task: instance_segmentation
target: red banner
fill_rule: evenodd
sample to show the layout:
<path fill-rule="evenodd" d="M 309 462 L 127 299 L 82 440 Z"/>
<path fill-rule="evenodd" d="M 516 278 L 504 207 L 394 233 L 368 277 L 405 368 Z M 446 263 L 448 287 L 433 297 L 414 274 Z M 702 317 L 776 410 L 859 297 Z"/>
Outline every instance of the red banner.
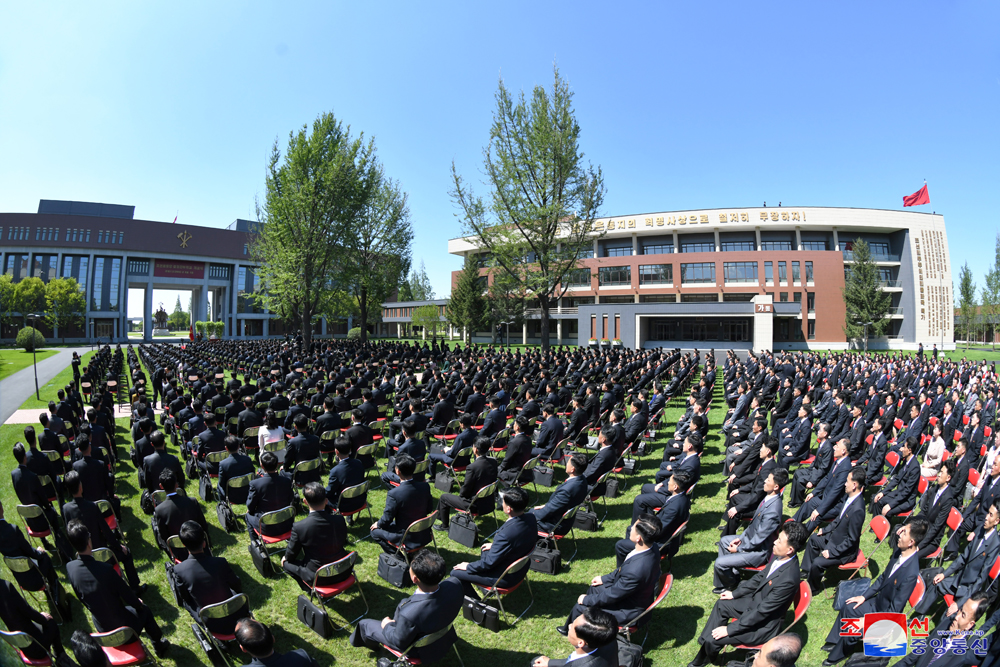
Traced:
<path fill-rule="evenodd" d="M 920 190 L 908 196 L 904 196 L 903 201 L 903 206 L 906 207 L 927 204 L 929 203 L 929 194 L 927 185 L 925 184 Z"/>
<path fill-rule="evenodd" d="M 203 280 L 205 276 L 205 263 L 174 260 L 162 260 L 156 259 L 154 267 L 154 277 L 171 278 L 179 278 Z"/>

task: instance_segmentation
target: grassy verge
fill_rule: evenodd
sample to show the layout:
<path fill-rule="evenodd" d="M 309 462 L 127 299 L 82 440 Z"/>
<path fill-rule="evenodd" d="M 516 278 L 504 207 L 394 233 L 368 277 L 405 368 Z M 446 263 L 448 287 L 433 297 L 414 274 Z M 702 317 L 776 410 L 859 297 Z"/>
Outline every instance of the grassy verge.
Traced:
<path fill-rule="evenodd" d="M 609 516 L 601 531 L 594 533 L 576 532 L 580 555 L 556 577 L 529 573 L 535 602 L 529 614 L 513 629 L 505 628 L 497 635 L 460 618 L 456 620 L 460 651 L 465 664 L 486 667 L 524 666 L 534 654 L 565 657 L 570 647 L 555 631 L 593 576 L 611 573 L 615 566 L 613 546 L 626 532 L 633 500 L 642 482 L 651 479 L 661 457 L 660 446 L 669 434 L 662 428 L 657 434 L 657 448 L 642 461 L 641 468 L 620 497 L 608 502 Z M 720 470 L 723 442 L 719 429 L 725 409 L 719 403 L 710 413 L 711 428 L 702 463 L 703 476 L 697 488 L 687 538 L 673 562 L 674 586 L 661 608 L 654 612 L 646 647 L 647 664 L 657 667 L 686 665 L 698 650 L 697 638 L 714 603 L 712 573 L 719 536 L 717 529 L 725 504 L 726 488 Z M 323 665 L 371 666 L 375 654 L 348 646 L 345 631 L 323 641 L 297 621 L 295 614 L 299 587 L 287 577 L 265 579 L 256 572 L 247 550 L 248 538 L 245 533 L 227 534 L 218 524 L 214 504 L 204 506 L 215 554 L 227 557 L 242 581 L 255 616 L 272 626 L 279 652 L 302 646 Z M 145 598 L 175 648 L 162 664 L 168 667 L 210 664 L 193 636 L 189 614 L 175 606 L 164 576 L 163 555 L 154 545 L 148 517 L 139 509 L 135 471 L 127 460 L 128 420 L 121 419 L 117 430 L 123 461 L 118 468 L 118 493 L 123 501 L 123 527 L 142 580 L 151 586 Z M 412 591 L 394 589 L 376 576 L 379 549 L 368 540 L 353 545 L 363 559 L 356 571 L 371 607 L 367 617 L 377 619 L 391 615 L 398 601 Z M 826 656 L 819 649 L 836 616 L 825 593 L 817 595 L 804 621 L 794 629 L 807 643 L 799 665 L 818 665 Z M 338 624 L 361 613 L 363 605 L 353 592 L 331 602 L 331 620 Z M 478 551 L 461 547 L 440 533 L 435 533 L 439 551 L 449 564 L 476 559 Z M 20 438 L 20 426 L 0 426 L 0 470 L 14 468 L 11 446 Z M 91 630 L 89 614 L 74 601 L 74 621 L 62 627 L 64 642 L 75 628 Z M 522 587 L 504 602 L 518 614 L 528 603 L 527 589 Z M 384 507 L 385 491 L 378 489 L 369 494 L 369 502 L 376 515 Z M 0 487 L 0 498 L 9 509 L 17 502 L 11 486 Z M 367 516 L 349 530 L 353 540 L 367 534 Z M 665 424 L 675 423 L 681 413 L 680 407 L 667 410 Z M 872 552 L 872 537 L 866 533 L 861 544 L 866 553 Z M 449 667 L 459 664 L 452 653 L 439 664 Z M 877 561 L 884 566 L 890 549 L 881 548 Z M 540 489 L 536 504 L 545 501 L 552 489 Z M 565 558 L 572 552 L 571 540 L 562 541 Z M 188 481 L 187 493 L 196 496 L 197 483 Z M 492 519 L 480 520 L 492 532 Z"/>
<path fill-rule="evenodd" d="M 61 389 L 71 382 L 73 378 L 72 365 L 67 365 L 64 369 L 51 380 L 39 389 L 39 394 L 42 400 L 39 400 L 33 396 L 29 397 L 20 407 L 22 409 L 29 409 L 46 408 L 49 400 L 57 400 L 57 391 Z M 82 360 L 81 369 L 86 366 L 95 352 L 87 352 L 80 356 Z"/>
<path fill-rule="evenodd" d="M 34 360 L 41 361 L 57 353 L 56 350 L 47 349 L 36 351 L 34 358 L 32 353 L 21 350 L 0 350 L 0 380 L 1 380 L 27 367 L 32 365 Z"/>

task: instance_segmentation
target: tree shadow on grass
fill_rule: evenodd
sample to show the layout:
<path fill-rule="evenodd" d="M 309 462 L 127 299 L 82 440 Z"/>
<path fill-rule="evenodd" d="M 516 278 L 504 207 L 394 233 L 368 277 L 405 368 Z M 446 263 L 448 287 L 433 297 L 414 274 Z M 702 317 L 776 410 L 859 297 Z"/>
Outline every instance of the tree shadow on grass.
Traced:
<path fill-rule="evenodd" d="M 648 628 L 649 633 L 645 646 L 646 652 L 662 646 L 672 640 L 674 646 L 682 646 L 695 639 L 700 631 L 700 624 L 702 617 L 707 615 L 707 610 L 699 606 L 685 605 L 669 606 L 669 612 L 658 617 L 654 611 L 653 620 L 636 634 L 639 642 Z M 692 653 L 690 659 L 695 658 Z"/>
<path fill-rule="evenodd" d="M 302 642 L 301 638 L 289 632 L 278 624 L 271 624 L 269 628 L 275 640 L 275 649 L 281 652 L 285 652 L 301 646 Z M 331 665 L 335 663 L 337 658 L 332 653 L 322 648 L 329 644 L 321 640 L 318 635 L 314 635 L 315 640 L 308 648 L 309 655 L 321 665 Z"/>
<path fill-rule="evenodd" d="M 256 575 L 256 571 L 253 573 L 249 573 L 243 568 L 242 564 L 233 561 L 229 561 L 230 566 L 242 584 L 244 589 L 243 591 L 252 602 L 253 607 L 261 607 L 272 596 L 273 590 L 272 581 L 266 580 L 262 583 Z"/>

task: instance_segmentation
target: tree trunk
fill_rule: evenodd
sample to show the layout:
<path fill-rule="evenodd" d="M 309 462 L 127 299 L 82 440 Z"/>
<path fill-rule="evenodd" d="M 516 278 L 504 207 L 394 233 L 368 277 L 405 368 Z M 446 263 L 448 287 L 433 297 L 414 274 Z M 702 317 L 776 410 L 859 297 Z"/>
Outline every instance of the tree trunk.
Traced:
<path fill-rule="evenodd" d="M 367 301 L 367 289 L 363 285 L 360 290 L 359 301 L 359 315 L 361 322 L 361 326 L 360 339 L 363 344 L 368 341 L 367 323 L 368 314 Z"/>
<path fill-rule="evenodd" d="M 550 304 L 547 296 L 539 300 L 541 311 L 540 331 L 541 339 L 541 347 L 543 352 L 547 352 L 550 348 L 549 333 L 550 322 L 549 320 Z"/>
<path fill-rule="evenodd" d="M 303 354 L 307 354 L 310 348 L 312 335 L 311 326 L 311 321 L 312 313 L 308 308 L 304 308 L 302 314 L 302 325 L 303 347 Z"/>

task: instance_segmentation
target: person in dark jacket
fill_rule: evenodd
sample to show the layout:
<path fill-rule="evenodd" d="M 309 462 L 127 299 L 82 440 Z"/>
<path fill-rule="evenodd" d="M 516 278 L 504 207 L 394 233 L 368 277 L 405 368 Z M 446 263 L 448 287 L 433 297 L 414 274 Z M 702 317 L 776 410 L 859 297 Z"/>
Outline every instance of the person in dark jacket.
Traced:
<path fill-rule="evenodd" d="M 2 503 L 0 503 L 0 552 L 3 556 L 12 558 L 23 557 L 30 559 L 38 569 L 24 573 L 12 573 L 15 580 L 24 587 L 37 591 L 46 582 L 58 606 L 64 609 L 68 609 L 68 602 L 65 591 L 59 581 L 50 556 L 43 547 L 32 548 L 19 527 L 6 521 Z M 38 579 L 38 572 L 44 577 L 45 582 Z"/>
<path fill-rule="evenodd" d="M 316 585 L 327 586 L 345 580 L 353 573 L 350 569 L 334 576 L 326 576 L 316 579 L 316 572 L 322 567 L 348 556 L 343 546 L 347 543 L 347 527 L 344 517 L 331 511 L 328 507 L 326 492 L 319 482 L 309 482 L 302 491 L 310 511 L 307 517 L 294 523 L 281 564 L 282 568 L 292 576 L 304 591 L 310 591 L 315 579 Z"/>
<path fill-rule="evenodd" d="M 826 571 L 843 564 L 853 562 L 858 555 L 860 540 L 865 523 L 866 514 L 863 496 L 866 470 L 855 466 L 850 472 L 845 483 L 846 498 L 838 514 L 837 518 L 810 537 L 801 561 L 801 569 L 814 593 L 821 590 L 823 577 Z"/>
<path fill-rule="evenodd" d="M 155 652 L 162 658 L 170 647 L 149 608 L 126 584 L 110 564 L 97 561 L 92 557 L 91 536 L 85 525 L 78 521 L 71 521 L 66 528 L 70 543 L 79 554 L 78 558 L 67 564 L 67 577 L 77 596 L 91 612 L 96 629 L 100 632 L 108 632 L 124 626 L 131 627 L 137 634 L 145 630 L 152 641 Z"/>
<path fill-rule="evenodd" d="M 225 440 L 225 447 L 229 456 L 219 463 L 218 490 L 219 497 L 227 497 L 231 504 L 246 504 L 250 488 L 249 483 L 245 486 L 229 489 L 228 484 L 229 480 L 255 473 L 255 468 L 250 457 L 240 452 L 241 440 L 235 436 L 227 436 Z"/>
<path fill-rule="evenodd" d="M 530 511 L 537 518 L 539 531 L 562 533 L 569 530 L 569 524 L 563 525 L 562 517 L 570 509 L 578 506 L 585 501 L 588 491 L 588 486 L 586 480 L 583 476 L 587 463 L 586 456 L 582 454 L 574 454 L 570 458 L 566 468 L 569 478 L 558 486 L 545 505 L 536 506 Z"/>
<path fill-rule="evenodd" d="M 352 646 L 376 649 L 385 644 L 400 652 L 410 647 L 419 639 L 441 631 L 452 623 L 461 611 L 464 597 L 461 582 L 451 577 L 445 579 L 448 570 L 443 558 L 430 550 L 423 549 L 414 556 L 410 564 L 410 575 L 419 590 L 414 595 L 401 601 L 395 611 L 392 618 L 386 617 L 381 622 L 373 619 L 361 619 L 348 639 Z M 413 650 L 408 656 L 429 663 L 441 659 L 450 649 L 458 637 L 452 628 L 443 637 L 428 645 Z"/>
<path fill-rule="evenodd" d="M 65 653 L 60 637 L 59 627 L 51 614 L 37 611 L 27 603 L 11 582 L 0 579 L 0 617 L 9 632 L 25 632 L 55 656 L 57 664 Z M 22 654 L 41 665 L 46 658 L 45 652 L 33 644 L 22 650 Z"/>
<path fill-rule="evenodd" d="M 532 659 L 530 667 L 564 667 L 571 664 L 575 667 L 617 667 L 619 663 L 616 640 L 617 625 L 612 615 L 598 608 L 588 608 L 568 626 L 566 637 L 575 650 L 565 659 L 551 659 L 545 655 Z"/>
<path fill-rule="evenodd" d="M 543 456 L 543 458 L 553 458 L 557 456 L 556 448 L 562 439 L 564 427 L 562 421 L 555 415 L 556 407 L 550 403 L 546 403 L 542 412 L 544 420 L 538 430 L 535 446 L 532 451 L 532 456 Z"/>
<path fill-rule="evenodd" d="M 416 463 L 409 455 L 403 454 L 395 459 L 395 472 L 400 481 L 399 486 L 389 489 L 383 514 L 370 528 L 372 539 L 380 544 L 386 553 L 395 553 L 407 527 L 413 522 L 426 517 L 433 511 L 433 500 L 429 485 L 424 481 L 414 480 L 413 475 Z M 410 549 L 424 546 L 432 540 L 430 528 L 426 530 L 408 535 L 406 547 Z"/>
<path fill-rule="evenodd" d="M 427 443 L 422 439 L 416 437 L 417 427 L 413 419 L 408 419 L 403 422 L 403 435 L 405 439 L 399 446 L 395 454 L 396 459 L 402 455 L 407 455 L 416 462 L 423 461 L 427 456 Z M 399 478 L 391 469 L 381 474 L 382 483 L 386 486 L 399 483 Z M 424 481 L 425 472 L 415 473 L 415 480 Z"/>
<path fill-rule="evenodd" d="M 336 411 L 334 398 L 331 396 L 326 396 L 323 400 L 323 412 L 316 420 L 314 428 L 314 432 L 316 436 L 321 437 L 323 433 L 330 431 L 339 431 L 344 425 L 340 416 L 340 413 Z"/>
<path fill-rule="evenodd" d="M 303 412 L 295 416 L 294 424 L 297 435 L 287 441 L 283 462 L 283 469 L 282 474 L 290 479 L 294 478 L 295 482 L 300 485 L 311 482 L 318 482 L 321 476 L 320 467 L 296 475 L 295 469 L 298 464 L 320 458 L 320 439 L 309 432 L 309 419 Z"/>
<path fill-rule="evenodd" d="M 260 531 L 264 535 L 282 535 L 289 531 L 293 522 L 291 518 L 276 524 L 261 526 L 260 517 L 266 513 L 283 509 L 293 505 L 294 493 L 291 480 L 277 472 L 278 460 L 272 451 L 261 454 L 262 476 L 251 481 L 247 502 L 247 511 L 245 518 L 249 534 Z"/>
<path fill-rule="evenodd" d="M 890 479 L 874 497 L 872 501 L 871 514 L 879 514 L 888 517 L 912 510 L 915 505 L 918 485 L 921 474 L 919 462 L 916 456 L 916 450 L 919 445 L 917 438 L 912 436 L 903 443 L 900 449 L 900 460 L 892 472 Z"/>
<path fill-rule="evenodd" d="M 247 667 L 318 667 L 318 663 L 306 653 L 305 649 L 296 649 L 282 654 L 274 650 L 275 641 L 268 627 L 259 621 L 251 618 L 243 618 L 238 621 L 235 635 L 242 651 L 251 656 L 252 660 Z"/>
<path fill-rule="evenodd" d="M 207 544 L 204 530 L 196 521 L 186 521 L 181 527 L 179 535 L 189 555 L 184 561 L 174 567 L 174 573 L 181 587 L 183 604 L 196 620 L 203 620 L 209 631 L 220 634 L 233 634 L 238 620 L 249 615 L 249 611 L 246 605 L 227 617 L 200 619 L 199 610 L 207 606 L 222 602 L 243 591 L 241 582 L 225 558 L 213 556 L 206 551 Z"/>
<path fill-rule="evenodd" d="M 643 513 L 631 526 L 629 538 L 635 545 L 621 565 L 608 575 L 594 577 L 587 592 L 579 596 L 564 625 L 556 629 L 562 634 L 567 635 L 569 625 L 589 607 L 596 607 L 612 614 L 619 626 L 627 626 L 652 603 L 656 593 L 656 586 L 660 573 L 660 555 L 654 541 L 660 531 L 660 523 L 656 516 Z"/>
<path fill-rule="evenodd" d="M 207 533 L 207 523 L 200 505 L 197 501 L 184 495 L 178 493 L 176 477 L 171 469 L 164 469 L 160 475 L 160 487 L 166 494 L 166 499 L 158 504 L 154 510 L 153 520 L 156 526 L 159 537 L 165 543 L 168 538 L 178 534 L 183 523 L 189 520 L 197 521 Z M 182 560 L 188 556 L 186 550 L 180 549 L 172 553 L 175 559 Z"/>
<path fill-rule="evenodd" d="M 159 475 L 165 469 L 171 469 L 179 483 L 183 486 L 185 478 L 183 467 L 177 457 L 166 452 L 165 445 L 165 437 L 162 431 L 155 431 L 150 436 L 150 441 L 154 452 L 143 458 L 141 467 L 138 473 L 139 485 L 151 493 L 159 488 Z"/>
<path fill-rule="evenodd" d="M 499 469 L 499 478 L 506 484 L 513 484 L 518 477 L 525 463 L 533 457 L 532 451 L 533 447 L 531 439 L 534 428 L 529 420 L 520 415 L 514 420 L 513 435 L 509 441 Z M 533 472 L 528 471 L 524 477 L 533 476 Z M 524 482 L 529 480 L 519 480 Z"/>
<path fill-rule="evenodd" d="M 437 530 L 447 531 L 449 527 L 449 515 L 452 508 L 471 511 L 477 514 L 489 513 L 495 506 L 494 494 L 489 495 L 481 499 L 473 507 L 473 499 L 480 490 L 498 480 L 498 463 L 495 458 L 488 456 L 490 448 L 490 438 L 479 436 L 474 442 L 475 459 L 466 470 L 462 486 L 458 495 L 445 493 L 440 496 L 437 509 L 439 522 L 433 527 Z"/>
<path fill-rule="evenodd" d="M 351 457 L 352 447 L 349 439 L 343 435 L 336 438 L 334 446 L 337 464 L 331 468 L 326 489 L 326 496 L 331 506 L 337 509 L 342 513 L 348 514 L 362 507 L 366 501 L 364 495 L 350 498 L 341 499 L 341 494 L 345 489 L 362 484 L 365 480 L 365 466 L 360 460 Z"/>
<path fill-rule="evenodd" d="M 527 573 L 528 567 L 512 573 L 506 578 L 497 581 L 510 565 L 519 559 L 530 555 L 534 550 L 537 540 L 537 521 L 532 513 L 527 513 L 528 495 L 523 489 L 516 487 L 503 491 L 500 495 L 504 514 L 508 517 L 496 534 L 492 543 L 484 544 L 481 548 L 482 555 L 478 561 L 458 563 L 452 571 L 452 576 L 462 582 L 463 588 L 466 596 L 478 598 L 477 586 L 490 587 L 497 585 L 504 588 L 511 588 L 521 581 Z"/>
<path fill-rule="evenodd" d="M 466 448 L 472 447 L 475 440 L 478 435 L 478 431 L 472 428 L 475 420 L 474 415 L 468 414 L 463 414 L 459 419 L 460 431 L 451 441 L 451 446 L 441 452 L 432 451 L 428 453 L 429 458 L 436 463 L 443 463 L 450 466 L 454 465 L 459 453 Z M 459 461 L 459 465 L 468 465 L 468 458 L 462 461 Z"/>
<path fill-rule="evenodd" d="M 613 468 L 618 456 L 612 441 L 614 429 L 609 426 L 601 428 L 598 438 L 599 447 L 598 452 L 589 463 L 583 475 L 591 489 L 590 496 L 603 496 L 606 489 L 606 482 L 597 485 L 599 479 Z"/>

